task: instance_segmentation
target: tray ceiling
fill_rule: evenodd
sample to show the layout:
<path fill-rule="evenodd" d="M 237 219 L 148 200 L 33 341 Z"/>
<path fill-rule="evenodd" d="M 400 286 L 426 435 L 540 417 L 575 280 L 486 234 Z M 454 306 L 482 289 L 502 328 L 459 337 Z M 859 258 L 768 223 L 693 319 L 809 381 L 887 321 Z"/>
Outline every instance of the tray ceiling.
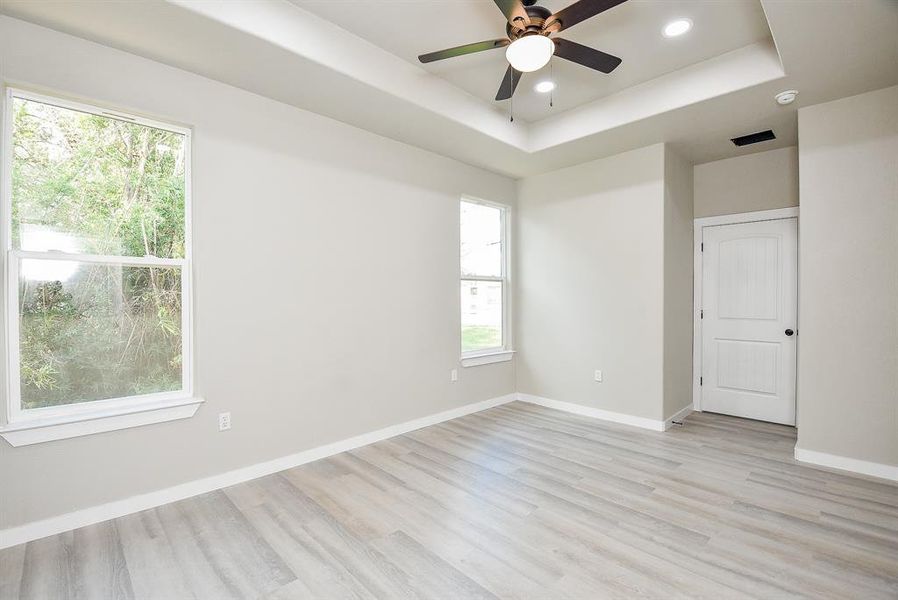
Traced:
<path fill-rule="evenodd" d="M 525 74 L 513 100 L 515 120 L 535 122 L 677 70 L 755 43 L 769 40 L 771 34 L 759 0 L 631 0 L 567 30 L 560 36 L 620 56 L 624 61 L 613 73 L 606 75 L 556 57 L 548 66 L 534 73 Z M 393 0 L 290 0 L 295 4 L 433 74 L 484 101 L 492 103 L 507 64 L 502 48 L 422 65 L 417 60 L 418 54 L 472 42 L 505 37 L 505 20 L 492 0 L 397 1 Z M 677 38 L 665 38 L 660 31 L 667 22 L 682 17 L 691 19 L 694 26 L 688 34 Z M 535 83 L 546 79 L 555 80 L 557 87 L 553 95 L 554 108 L 549 106 L 549 97 L 534 90 Z M 555 11 L 565 7 L 574 0 L 542 0 L 538 4 Z M 504 111 L 512 110 L 512 102 L 494 103 Z"/>
<path fill-rule="evenodd" d="M 797 108 L 898 84 L 898 3 L 893 0 L 858 0 L 850 2 L 817 2 L 770 0 L 631 0 L 565 32 L 565 37 L 622 56 L 624 64 L 610 76 L 557 60 L 553 70 L 559 86 L 553 111 L 533 87 L 539 76 L 527 76 L 515 97 L 515 122 L 508 122 L 509 103 L 492 101 L 505 64 L 501 50 L 431 65 L 418 65 L 417 53 L 494 37 L 503 31 L 502 17 L 491 0 L 148 0 L 137 2 L 98 2 L 94 0 L 2 0 L 0 8 L 0 39 L 8 16 L 56 29 L 227 83 L 376 133 L 500 173 L 518 177 L 552 170 L 660 142 L 672 144 L 695 164 L 797 143 Z M 695 27 L 688 35 L 671 41 L 660 34 L 665 22 L 678 17 L 692 18 Z M 778 139 L 744 148 L 733 147 L 730 137 L 772 128 Z M 41 61 L 43 49 L 19 38 L 5 39 L 7 50 L 24 52 Z M 780 107 L 772 97 L 786 88 L 800 90 L 796 103 Z M 542 0 L 550 10 L 566 6 L 568 0 Z"/>

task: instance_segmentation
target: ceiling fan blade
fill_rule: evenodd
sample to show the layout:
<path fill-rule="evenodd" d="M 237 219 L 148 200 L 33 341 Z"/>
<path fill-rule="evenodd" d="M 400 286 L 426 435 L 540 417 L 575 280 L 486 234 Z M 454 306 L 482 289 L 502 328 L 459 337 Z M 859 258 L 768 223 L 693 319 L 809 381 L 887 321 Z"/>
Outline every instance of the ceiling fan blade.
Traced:
<path fill-rule="evenodd" d="M 521 29 L 523 29 L 530 24 L 530 20 L 529 16 L 520 0 L 493 0 L 511 25 Z"/>
<path fill-rule="evenodd" d="M 623 62 L 621 58 L 606 53 L 562 38 L 553 38 L 555 45 L 555 55 L 575 63 L 606 73 L 610 73 Z"/>
<path fill-rule="evenodd" d="M 545 22 L 544 29 L 556 32 L 564 30 L 620 4 L 627 0 L 580 0 L 550 16 Z"/>
<path fill-rule="evenodd" d="M 420 62 L 426 63 L 484 51 L 502 47 L 509 45 L 510 41 L 506 38 L 498 39 L 473 43 L 451 48 L 429 53 L 423 54 L 418 57 Z"/>
<path fill-rule="evenodd" d="M 522 72 L 516 70 L 509 65 L 503 79 L 496 96 L 496 101 L 506 100 L 511 98 L 522 76 Z"/>

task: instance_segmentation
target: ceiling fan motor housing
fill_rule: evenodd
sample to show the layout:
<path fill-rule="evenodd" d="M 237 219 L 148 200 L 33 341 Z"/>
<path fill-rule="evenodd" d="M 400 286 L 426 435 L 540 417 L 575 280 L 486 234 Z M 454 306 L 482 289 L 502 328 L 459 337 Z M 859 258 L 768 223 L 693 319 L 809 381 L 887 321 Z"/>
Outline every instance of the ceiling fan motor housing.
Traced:
<path fill-rule="evenodd" d="M 506 24 L 506 31 L 509 39 L 513 41 L 525 35 L 539 34 L 543 33 L 542 28 L 547 19 L 551 18 L 552 12 L 548 9 L 541 6 L 534 6 L 532 2 L 529 4 L 525 2 L 525 9 L 530 19 L 530 25 L 526 26 L 516 27 L 509 23 Z"/>

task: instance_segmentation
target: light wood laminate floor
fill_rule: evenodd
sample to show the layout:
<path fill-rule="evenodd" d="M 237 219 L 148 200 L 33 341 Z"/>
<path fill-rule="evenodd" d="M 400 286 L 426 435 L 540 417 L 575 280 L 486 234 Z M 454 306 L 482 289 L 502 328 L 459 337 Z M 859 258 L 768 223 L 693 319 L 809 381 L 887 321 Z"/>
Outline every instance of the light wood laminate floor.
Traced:
<path fill-rule="evenodd" d="M 648 598 L 898 598 L 898 485 L 800 465 L 792 459 L 795 429 L 710 414 L 693 414 L 683 426 L 662 434 L 611 424 L 516 402 L 236 486 L 0 552 L 0 598 L 156 598 L 165 600 L 247 598 Z"/>

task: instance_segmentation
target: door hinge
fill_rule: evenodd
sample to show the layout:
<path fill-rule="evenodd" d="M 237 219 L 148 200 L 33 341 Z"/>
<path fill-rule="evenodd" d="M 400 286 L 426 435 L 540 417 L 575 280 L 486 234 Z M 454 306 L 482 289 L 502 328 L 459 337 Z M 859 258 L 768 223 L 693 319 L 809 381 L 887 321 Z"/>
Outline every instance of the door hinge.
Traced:
<path fill-rule="evenodd" d="M 703 252 L 703 245 L 704 247 L 703 241 L 701 244 L 700 251 Z"/>
<path fill-rule="evenodd" d="M 703 377 L 700 377 L 700 386 L 704 385 L 703 384 Z"/>
<path fill-rule="evenodd" d="M 700 312 L 700 319 L 703 319 L 703 309 L 701 309 Z"/>

